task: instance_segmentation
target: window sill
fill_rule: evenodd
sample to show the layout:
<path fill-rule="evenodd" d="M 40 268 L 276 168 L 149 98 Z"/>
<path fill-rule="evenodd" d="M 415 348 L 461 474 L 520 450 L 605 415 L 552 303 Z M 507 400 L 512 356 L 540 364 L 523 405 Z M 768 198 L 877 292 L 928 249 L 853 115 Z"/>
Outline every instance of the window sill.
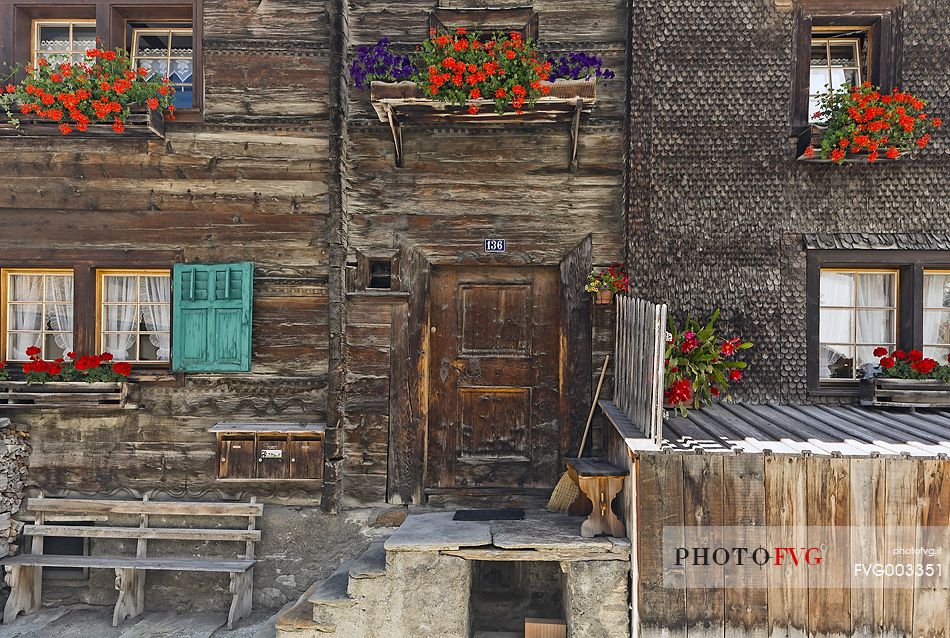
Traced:
<path fill-rule="evenodd" d="M 859 382 L 856 381 L 852 382 L 844 382 L 840 384 L 821 384 L 816 388 L 809 389 L 807 393 L 809 397 L 817 397 L 826 398 L 830 397 L 847 398 L 856 398 L 860 396 L 860 391 Z"/>

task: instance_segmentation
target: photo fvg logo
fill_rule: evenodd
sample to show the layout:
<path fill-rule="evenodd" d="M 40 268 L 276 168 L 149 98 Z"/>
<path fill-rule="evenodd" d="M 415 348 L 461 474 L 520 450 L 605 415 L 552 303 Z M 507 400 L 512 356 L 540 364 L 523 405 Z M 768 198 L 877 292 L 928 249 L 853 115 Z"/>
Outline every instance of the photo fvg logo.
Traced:
<path fill-rule="evenodd" d="M 681 567 L 689 565 L 696 566 L 727 566 L 731 565 L 742 566 L 753 564 L 762 567 L 769 565 L 776 567 L 805 567 L 821 565 L 823 559 L 821 547 L 774 547 L 770 549 L 765 547 L 706 547 L 676 547 L 674 566 Z"/>

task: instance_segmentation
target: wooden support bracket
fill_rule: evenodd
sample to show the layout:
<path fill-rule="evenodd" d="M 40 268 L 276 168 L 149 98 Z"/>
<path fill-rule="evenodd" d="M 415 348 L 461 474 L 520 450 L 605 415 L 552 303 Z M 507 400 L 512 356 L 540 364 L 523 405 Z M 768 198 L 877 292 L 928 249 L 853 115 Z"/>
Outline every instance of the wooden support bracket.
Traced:
<path fill-rule="evenodd" d="M 227 625 L 229 630 L 233 629 L 238 622 L 242 619 L 250 616 L 252 608 L 253 576 L 253 568 L 243 572 L 231 572 L 230 591 L 233 595 L 228 617 Z"/>
<path fill-rule="evenodd" d="M 116 568 L 115 588 L 119 592 L 113 615 L 113 626 L 116 627 L 127 618 L 134 618 L 144 613 L 145 571 L 131 568 Z"/>
<path fill-rule="evenodd" d="M 579 488 L 593 502 L 593 508 L 591 514 L 581 525 L 581 537 L 586 538 L 591 538 L 604 533 L 616 537 L 625 537 L 625 529 L 623 524 L 612 510 L 611 503 L 623 487 L 624 477 L 590 477 L 578 476 Z"/>
<path fill-rule="evenodd" d="M 391 104 L 385 103 L 382 106 L 385 110 L 393 139 L 395 152 L 395 166 L 400 169 L 403 165 L 402 138 L 402 131 L 401 126 L 394 108 Z"/>
<path fill-rule="evenodd" d="M 579 135 L 579 128 L 582 110 L 584 105 L 583 99 L 577 97 L 575 104 L 575 108 L 572 120 L 570 133 L 571 137 L 571 151 L 569 167 L 572 172 L 577 170 L 578 165 L 577 160 L 577 155 Z"/>

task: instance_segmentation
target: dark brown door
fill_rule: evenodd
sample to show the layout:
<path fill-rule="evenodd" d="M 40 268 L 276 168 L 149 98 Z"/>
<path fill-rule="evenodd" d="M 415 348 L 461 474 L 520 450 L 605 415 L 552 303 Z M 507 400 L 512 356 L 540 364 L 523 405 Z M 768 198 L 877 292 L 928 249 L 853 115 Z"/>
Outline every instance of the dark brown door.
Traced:
<path fill-rule="evenodd" d="M 562 438 L 559 417 L 559 309 L 558 270 L 551 268 L 514 268 L 474 267 L 470 268 L 437 268 L 433 271 L 430 290 L 430 402 L 428 424 L 427 487 L 446 488 L 509 487 L 551 487 L 556 479 Z"/>

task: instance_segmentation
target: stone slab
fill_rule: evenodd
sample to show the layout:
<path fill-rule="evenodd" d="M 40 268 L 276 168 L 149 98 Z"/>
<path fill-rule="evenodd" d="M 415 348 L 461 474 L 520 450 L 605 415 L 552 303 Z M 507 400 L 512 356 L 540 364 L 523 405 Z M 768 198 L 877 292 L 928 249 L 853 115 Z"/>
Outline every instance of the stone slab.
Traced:
<path fill-rule="evenodd" d="M 385 543 L 385 549 L 389 552 L 458 550 L 464 547 L 473 547 L 486 546 L 492 544 L 492 535 L 489 521 L 453 521 L 454 511 L 446 512 L 419 514 L 410 515 Z"/>
<path fill-rule="evenodd" d="M 350 578 L 357 579 L 376 578 L 384 576 L 386 571 L 386 554 L 384 541 L 377 541 L 372 543 L 368 549 L 355 560 L 353 565 L 349 571 Z"/>
<path fill-rule="evenodd" d="M 546 512 L 530 512 L 523 521 L 491 521 L 492 542 L 495 547 L 504 549 L 521 550 L 530 549 L 542 551 L 555 551 L 562 555 L 574 551 L 586 555 L 598 552 L 630 556 L 630 545 L 628 540 L 605 537 L 585 538 L 580 537 L 580 526 L 585 518 Z"/>

